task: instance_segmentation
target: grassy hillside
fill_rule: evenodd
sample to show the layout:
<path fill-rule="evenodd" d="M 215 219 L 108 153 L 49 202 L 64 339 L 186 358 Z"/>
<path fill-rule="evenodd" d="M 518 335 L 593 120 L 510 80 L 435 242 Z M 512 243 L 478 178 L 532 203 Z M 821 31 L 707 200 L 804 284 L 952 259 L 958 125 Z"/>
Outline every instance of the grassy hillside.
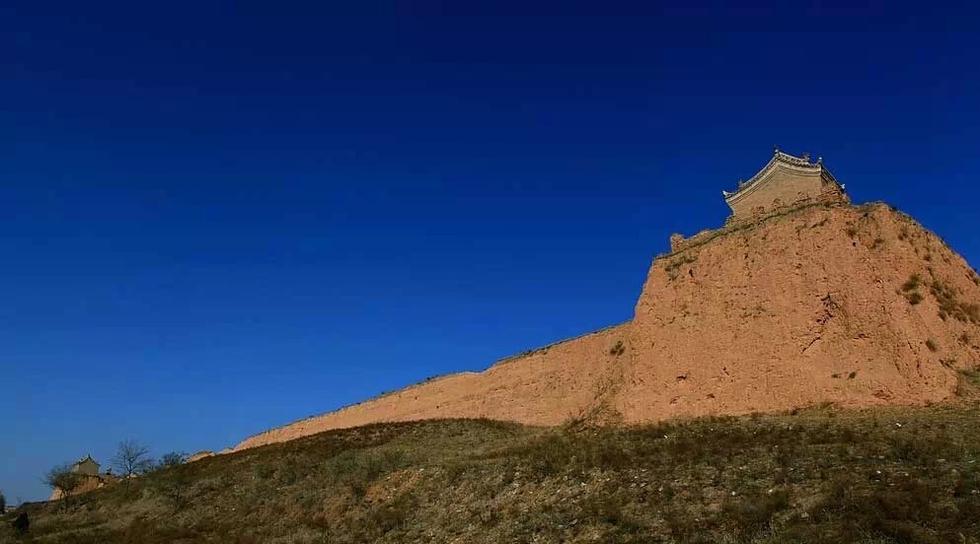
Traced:
<path fill-rule="evenodd" d="M 231 542 L 237 543 L 458 542 L 828 542 L 980 542 L 980 418 L 976 406 L 896 408 L 861 411 L 814 409 L 792 414 L 707 419 L 626 429 L 560 428 L 543 429 L 481 420 L 452 420 L 380 425 L 337 431 L 188 464 L 79 497 L 66 509 L 54 504 L 30 506 L 34 529 L 26 542 L 93 543 Z M 15 541 L 7 526 L 0 530 L 0 541 Z"/>

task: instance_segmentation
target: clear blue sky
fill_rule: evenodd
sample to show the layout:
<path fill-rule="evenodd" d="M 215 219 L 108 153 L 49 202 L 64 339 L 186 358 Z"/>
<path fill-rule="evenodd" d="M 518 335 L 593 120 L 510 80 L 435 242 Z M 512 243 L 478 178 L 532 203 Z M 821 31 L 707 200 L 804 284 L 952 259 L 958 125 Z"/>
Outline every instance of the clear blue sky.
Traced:
<path fill-rule="evenodd" d="M 494 2 L 465 12 L 434 2 L 319 2 L 315 8 L 278 3 L 30 4 L 0 6 L 0 487 L 10 500 L 43 498 L 42 473 L 51 466 L 89 453 L 105 462 L 120 439 L 137 438 L 155 451 L 220 449 L 263 429 L 327 410 L 440 373 L 484 368 L 499 357 L 629 318 L 650 262 L 674 231 L 690 234 L 722 223 L 727 211 L 719 194 L 766 163 L 774 147 L 822 156 L 856 201 L 885 200 L 914 215 L 975 264 L 980 262 L 977 195 L 980 166 L 980 41 L 964 8 L 870 4 L 842 9 L 823 2 L 739 11 L 645 4 L 647 11 L 601 3 L 615 12 L 598 13 L 572 2 L 528 8 Z"/>

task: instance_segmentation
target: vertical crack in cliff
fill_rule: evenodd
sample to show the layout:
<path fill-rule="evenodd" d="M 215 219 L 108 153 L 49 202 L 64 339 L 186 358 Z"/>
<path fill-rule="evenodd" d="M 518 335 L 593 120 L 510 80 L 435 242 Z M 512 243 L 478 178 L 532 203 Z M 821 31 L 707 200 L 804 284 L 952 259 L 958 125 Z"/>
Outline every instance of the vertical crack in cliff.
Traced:
<path fill-rule="evenodd" d="M 834 299 L 831 293 L 821 298 L 822 308 L 820 314 L 816 320 L 817 328 L 815 335 L 806 346 L 802 349 L 801 353 L 805 353 L 818 342 L 822 339 L 829 323 L 832 319 L 841 312 L 841 307 Z"/>

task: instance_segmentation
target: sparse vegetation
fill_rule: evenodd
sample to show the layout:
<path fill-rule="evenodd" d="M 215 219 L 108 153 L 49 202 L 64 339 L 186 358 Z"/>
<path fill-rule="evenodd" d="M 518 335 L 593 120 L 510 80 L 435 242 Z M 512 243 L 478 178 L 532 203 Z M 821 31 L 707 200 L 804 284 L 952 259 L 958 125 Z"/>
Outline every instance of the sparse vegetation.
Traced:
<path fill-rule="evenodd" d="M 922 283 L 921 276 L 917 274 L 912 274 L 909 278 L 901 287 L 903 292 L 907 292 L 916 290 Z"/>
<path fill-rule="evenodd" d="M 698 247 L 703 246 L 715 240 L 732 234 L 754 230 L 779 219 L 798 215 L 816 209 L 831 209 L 846 206 L 846 204 L 816 201 L 811 201 L 795 206 L 788 206 L 766 215 L 757 218 L 751 221 L 741 221 L 709 232 L 702 236 L 697 236 L 697 240 L 693 242 L 689 239 L 685 241 L 685 246 L 681 251 L 686 252 Z M 659 254 L 657 258 L 673 256 L 674 252 Z M 869 209 L 877 204 L 871 203 L 859 207 Z"/>
<path fill-rule="evenodd" d="M 873 242 L 871 246 L 871 249 L 878 249 L 884 246 L 885 242 L 884 238 L 878 237 Z"/>
<path fill-rule="evenodd" d="M 846 227 L 845 232 L 848 237 L 853 238 L 857 235 L 858 231 L 858 230 L 855 226 L 851 225 L 851 226 Z"/>
<path fill-rule="evenodd" d="M 945 320 L 947 316 L 951 316 L 959 321 L 980 324 L 980 305 L 973 303 L 966 303 L 958 300 L 957 293 L 952 287 L 945 284 L 936 278 L 930 285 L 930 292 L 934 297 L 939 305 L 939 316 Z"/>
<path fill-rule="evenodd" d="M 923 296 L 918 292 L 918 288 L 922 285 L 922 277 L 918 274 L 913 274 L 901 285 L 901 291 L 903 295 L 909 303 L 911 305 L 917 305 L 923 300 Z"/>
<path fill-rule="evenodd" d="M 970 384 L 974 386 L 980 387 L 980 367 L 974 367 L 974 368 L 962 370 L 960 372 L 961 376 Z"/>
<path fill-rule="evenodd" d="M 693 263 L 697 261 L 697 257 L 695 255 L 687 254 L 670 260 L 664 267 L 665 272 L 668 274 L 669 279 L 673 280 L 677 277 L 679 268 L 684 265 Z"/>
<path fill-rule="evenodd" d="M 615 344 L 611 348 L 609 353 L 614 356 L 619 356 L 625 353 L 626 349 L 622 341 L 623 340 L 617 340 Z"/>
<path fill-rule="evenodd" d="M 65 509 L 70 506 L 73 495 L 82 483 L 81 478 L 71 470 L 71 464 L 62 464 L 53 468 L 44 476 L 43 481 L 47 485 L 53 490 L 60 492 L 62 499 L 60 502 Z"/>
<path fill-rule="evenodd" d="M 934 340 L 930 338 L 925 341 L 926 346 L 931 352 L 935 352 L 939 349 L 938 345 Z"/>
<path fill-rule="evenodd" d="M 168 468 L 180 465 L 186 462 L 188 455 L 183 452 L 177 452 L 175 451 L 164 454 L 161 458 L 159 464 L 160 468 Z"/>
<path fill-rule="evenodd" d="M 795 543 L 976 542 L 980 535 L 980 436 L 975 430 L 980 418 L 975 407 L 936 406 L 855 411 L 815 408 L 791 414 L 711 418 L 630 428 L 568 427 L 545 429 L 481 420 L 454 420 L 378 425 L 324 433 L 299 440 L 215 457 L 154 472 L 123 486 L 112 486 L 76 497 L 77 508 L 62 512 L 53 505 L 30 505 L 33 539 L 54 544 L 201 542 L 469 542 L 720 542 Z M 13 532 L 3 527 L 0 541 Z"/>
<path fill-rule="evenodd" d="M 174 512 L 178 512 L 185 507 L 188 494 L 188 489 L 190 482 L 187 471 L 176 465 L 171 465 L 163 474 L 159 474 L 151 487 L 152 493 L 160 497 L 165 504 Z"/>

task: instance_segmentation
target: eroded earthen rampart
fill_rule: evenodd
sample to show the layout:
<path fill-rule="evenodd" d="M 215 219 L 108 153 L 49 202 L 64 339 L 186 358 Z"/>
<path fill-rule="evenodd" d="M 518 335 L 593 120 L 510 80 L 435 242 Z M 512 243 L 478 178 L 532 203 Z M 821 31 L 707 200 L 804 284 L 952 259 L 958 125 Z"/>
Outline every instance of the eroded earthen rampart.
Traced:
<path fill-rule="evenodd" d="M 235 450 L 283 441 L 327 430 L 377 422 L 434 418 L 479 417 L 550 426 L 578 417 L 635 424 L 679 417 L 781 410 L 828 402 L 850 407 L 891 403 L 919 404 L 948 400 L 957 391 L 958 371 L 980 365 L 980 279 L 968 264 L 939 239 L 906 216 L 880 204 L 855 207 L 845 203 L 808 201 L 694 237 L 653 261 L 631 321 L 500 361 L 483 372 L 449 375 L 343 409 L 261 433 L 241 442 Z"/>

